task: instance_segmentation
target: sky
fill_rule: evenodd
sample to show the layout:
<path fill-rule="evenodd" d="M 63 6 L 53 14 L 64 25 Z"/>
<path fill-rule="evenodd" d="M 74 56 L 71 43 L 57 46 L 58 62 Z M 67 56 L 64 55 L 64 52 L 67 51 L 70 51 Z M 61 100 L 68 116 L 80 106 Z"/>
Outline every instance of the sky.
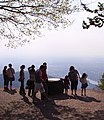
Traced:
<path fill-rule="evenodd" d="M 5 47 L 2 41 L 0 43 L 0 63 L 1 61 L 0 67 L 7 64 L 11 62 L 15 64 L 28 64 L 28 65 L 33 63 L 33 61 L 39 63 L 43 62 L 44 61 L 49 61 L 53 59 L 57 59 L 60 58 L 64 59 L 71 58 L 81 58 L 79 57 L 86 58 L 91 58 L 89 57 L 96 58 L 104 58 L 104 26 L 101 28 L 94 27 L 92 26 L 88 29 L 83 29 L 82 26 L 82 22 L 83 20 L 87 20 L 86 18 L 93 15 L 91 15 L 85 12 L 78 12 L 69 16 L 69 19 L 73 21 L 74 20 L 73 24 L 68 27 L 64 29 L 59 28 L 56 30 L 52 29 L 54 30 L 48 31 L 49 30 L 42 31 L 42 37 L 36 37 L 36 39 L 25 44 L 24 46 L 20 47 L 20 46 L 15 49 Z"/>

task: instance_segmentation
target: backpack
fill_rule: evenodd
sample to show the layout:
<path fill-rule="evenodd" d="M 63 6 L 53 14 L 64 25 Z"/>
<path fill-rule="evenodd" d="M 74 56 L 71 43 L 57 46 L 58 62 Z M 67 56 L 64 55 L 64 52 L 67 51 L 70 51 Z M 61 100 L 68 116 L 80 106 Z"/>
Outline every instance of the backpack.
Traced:
<path fill-rule="evenodd" d="M 68 74 L 70 81 L 76 81 L 78 77 L 77 78 L 77 74 L 76 71 L 73 71 L 69 72 L 69 76 Z"/>
<path fill-rule="evenodd" d="M 34 82 L 38 83 L 41 83 L 40 75 L 39 71 L 40 72 L 38 69 L 35 73 L 35 77 L 36 81 Z"/>

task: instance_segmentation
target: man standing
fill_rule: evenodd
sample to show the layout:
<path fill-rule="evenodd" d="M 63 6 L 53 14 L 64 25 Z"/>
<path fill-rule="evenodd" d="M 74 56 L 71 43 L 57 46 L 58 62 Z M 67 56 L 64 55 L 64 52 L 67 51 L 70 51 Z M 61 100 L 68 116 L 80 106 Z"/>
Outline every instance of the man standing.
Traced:
<path fill-rule="evenodd" d="M 45 91 L 45 92 L 48 96 L 48 88 L 47 84 L 48 80 L 47 71 L 46 72 L 47 68 L 47 63 L 45 62 L 43 63 L 44 69 L 42 71 L 42 81 Z M 44 96 L 42 95 L 41 94 L 41 99 L 44 100 Z"/>
<path fill-rule="evenodd" d="M 14 78 L 15 71 L 12 67 L 12 64 L 7 65 L 10 67 L 7 69 L 8 82 L 7 87 L 8 87 L 10 81 L 10 90 L 12 90 L 12 81 L 14 81 L 15 77 Z"/>

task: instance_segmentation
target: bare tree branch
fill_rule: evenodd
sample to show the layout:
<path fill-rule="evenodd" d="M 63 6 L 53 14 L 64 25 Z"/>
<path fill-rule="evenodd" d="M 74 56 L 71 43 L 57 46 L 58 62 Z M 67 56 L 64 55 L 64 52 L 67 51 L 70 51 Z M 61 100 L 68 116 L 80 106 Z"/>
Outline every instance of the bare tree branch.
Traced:
<path fill-rule="evenodd" d="M 0 0 L 0 35 L 2 40 L 6 40 L 6 44 L 9 47 L 17 47 L 18 45 L 22 45 L 26 42 L 28 42 L 31 38 L 31 40 L 35 38 L 35 36 L 40 34 L 40 30 L 43 28 L 50 28 L 50 30 L 53 26 L 55 28 L 62 27 L 67 27 L 71 23 L 69 19 L 68 20 L 67 15 L 71 14 L 71 13 L 79 10 L 79 8 L 77 5 L 73 5 L 74 0 L 2 0 L 2 1 Z"/>
<path fill-rule="evenodd" d="M 84 20 L 82 25 L 83 29 L 87 29 L 92 25 L 96 27 L 100 27 L 99 28 L 103 26 L 104 24 L 104 3 L 102 3 L 98 2 L 98 8 L 93 10 L 92 10 L 85 5 L 87 4 L 83 4 L 81 1 L 81 5 L 83 6 L 84 10 L 88 12 L 93 13 L 96 15 L 92 18 L 87 17 L 87 18 L 89 21 L 89 23 L 86 23 Z"/>

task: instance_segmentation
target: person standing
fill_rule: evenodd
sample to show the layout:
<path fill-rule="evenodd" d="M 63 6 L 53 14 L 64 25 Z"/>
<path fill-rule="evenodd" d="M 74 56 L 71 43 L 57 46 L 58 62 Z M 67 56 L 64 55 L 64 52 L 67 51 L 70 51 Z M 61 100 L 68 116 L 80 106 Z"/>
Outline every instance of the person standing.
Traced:
<path fill-rule="evenodd" d="M 47 63 L 45 62 L 43 63 L 44 69 L 42 71 L 42 81 L 45 91 L 45 92 L 48 96 L 48 85 L 47 84 L 48 80 L 47 71 L 46 72 L 47 68 Z M 44 97 L 42 93 L 41 98 L 43 101 L 44 99 Z"/>
<path fill-rule="evenodd" d="M 43 87 L 42 80 L 42 71 L 44 70 L 44 66 L 42 64 L 40 67 L 36 72 L 36 78 L 34 92 L 33 99 L 33 103 L 34 103 L 36 98 L 36 94 L 39 90 L 42 96 L 43 95 L 46 101 L 48 101 L 49 100 L 46 93 L 45 92 L 44 85 Z"/>
<path fill-rule="evenodd" d="M 82 95 L 86 96 L 86 89 L 88 85 L 87 80 L 88 75 L 85 73 L 83 73 L 81 78 L 80 81 L 82 85 L 81 86 L 81 96 L 84 96 Z"/>
<path fill-rule="evenodd" d="M 12 90 L 12 81 L 14 81 L 15 76 L 14 78 L 15 71 L 13 67 L 12 69 L 12 64 L 7 65 L 10 67 L 7 69 L 8 82 L 7 87 L 8 87 L 10 81 L 10 90 Z"/>
<path fill-rule="evenodd" d="M 67 74 L 63 80 L 64 84 L 65 94 L 69 95 L 68 94 L 68 90 L 70 87 L 69 76 L 68 78 Z"/>
<path fill-rule="evenodd" d="M 24 73 L 25 65 L 21 65 L 20 68 L 20 78 L 19 78 L 21 83 L 20 88 L 20 92 L 19 90 L 20 95 L 26 95 L 24 87 L 25 74 Z"/>
<path fill-rule="evenodd" d="M 69 71 L 68 76 L 71 82 L 71 94 L 72 96 L 74 91 L 74 95 L 77 95 L 77 87 L 78 83 L 79 75 L 78 71 L 73 67 L 75 66 L 71 66 L 69 69 Z"/>
<path fill-rule="evenodd" d="M 28 68 L 29 73 L 29 77 L 28 84 L 29 82 L 28 91 L 28 96 L 30 96 L 32 90 L 32 97 L 34 92 L 34 87 L 35 75 L 35 66 L 33 64 L 32 66 Z"/>
<path fill-rule="evenodd" d="M 4 84 L 4 90 L 8 90 L 8 81 L 7 70 L 7 66 L 4 66 L 3 70 L 3 74 Z"/>

